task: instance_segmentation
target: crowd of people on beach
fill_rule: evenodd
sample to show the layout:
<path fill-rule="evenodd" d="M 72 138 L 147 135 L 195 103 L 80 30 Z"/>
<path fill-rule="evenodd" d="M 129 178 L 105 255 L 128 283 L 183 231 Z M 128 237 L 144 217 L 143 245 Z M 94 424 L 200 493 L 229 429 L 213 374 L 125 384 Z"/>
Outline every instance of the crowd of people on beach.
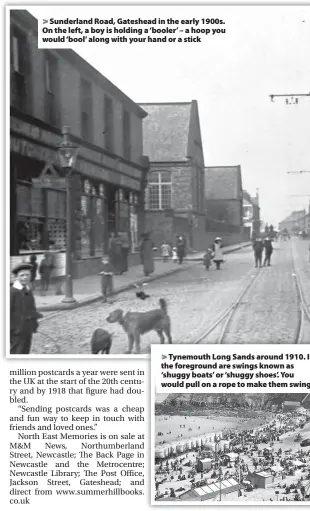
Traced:
<path fill-rule="evenodd" d="M 215 448 L 210 449 L 210 444 L 200 445 L 194 442 L 195 447 L 185 450 L 181 453 L 176 450 L 171 451 L 165 458 L 155 460 L 155 499 L 165 498 L 176 499 L 186 491 L 204 486 L 233 477 L 239 484 L 237 497 L 254 495 L 261 492 L 256 483 L 254 474 L 262 472 L 270 476 L 273 487 L 277 493 L 277 500 L 285 501 L 290 500 L 297 501 L 306 499 L 310 491 L 310 450 L 305 447 L 300 448 L 301 433 L 306 424 L 310 423 L 310 413 L 294 412 L 286 413 L 278 413 L 272 421 L 253 429 L 243 429 L 239 431 L 223 430 L 217 439 L 215 434 Z M 205 470 L 199 470 L 199 461 L 207 459 L 211 462 Z M 296 448 L 285 448 L 285 441 L 288 437 Z"/>

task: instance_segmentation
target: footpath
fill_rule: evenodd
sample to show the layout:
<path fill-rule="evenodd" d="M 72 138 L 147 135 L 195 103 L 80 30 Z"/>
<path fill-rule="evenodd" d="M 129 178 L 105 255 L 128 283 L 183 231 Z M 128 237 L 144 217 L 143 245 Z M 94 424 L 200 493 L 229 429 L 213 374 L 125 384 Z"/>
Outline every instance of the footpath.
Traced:
<path fill-rule="evenodd" d="M 76 301 L 72 303 L 67 303 L 61 302 L 65 295 L 55 295 L 55 285 L 51 287 L 47 294 L 43 295 L 39 292 L 40 281 L 37 281 L 37 289 L 35 292 L 36 307 L 40 312 L 73 309 L 90 304 L 102 298 L 100 292 L 100 276 L 96 274 L 82 278 L 73 280 L 73 294 Z M 154 273 L 147 277 L 143 275 L 142 265 L 131 266 L 128 271 L 122 275 L 114 275 L 114 295 L 128 290 L 134 286 L 142 286 L 143 283 L 147 283 L 189 268 L 202 262 L 203 252 L 198 253 L 188 254 L 182 265 L 174 263 L 170 260 L 164 263 L 160 259 L 155 257 L 155 269 Z M 223 248 L 224 254 L 236 251 L 251 245 L 248 241 L 235 245 L 231 245 Z"/>

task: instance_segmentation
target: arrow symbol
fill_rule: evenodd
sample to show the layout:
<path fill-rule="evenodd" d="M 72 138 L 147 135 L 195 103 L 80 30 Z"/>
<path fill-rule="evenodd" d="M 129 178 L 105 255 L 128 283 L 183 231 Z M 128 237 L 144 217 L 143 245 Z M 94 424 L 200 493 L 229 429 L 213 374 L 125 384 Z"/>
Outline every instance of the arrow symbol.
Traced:
<path fill-rule="evenodd" d="M 166 355 L 162 355 L 162 360 L 166 359 L 168 357 Z"/>
<path fill-rule="evenodd" d="M 49 23 L 48 22 L 48 20 L 43 19 L 43 24 Z"/>

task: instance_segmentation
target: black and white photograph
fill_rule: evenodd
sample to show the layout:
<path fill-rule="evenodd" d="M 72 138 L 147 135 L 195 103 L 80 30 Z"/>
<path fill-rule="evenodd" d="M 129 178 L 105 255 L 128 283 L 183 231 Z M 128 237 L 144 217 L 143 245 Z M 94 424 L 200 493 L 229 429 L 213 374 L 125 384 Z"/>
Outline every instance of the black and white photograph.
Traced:
<path fill-rule="evenodd" d="M 8 10 L 9 33 L 8 63 L 10 114 L 9 200 L 10 240 L 8 287 L 10 294 L 10 345 L 6 355 L 80 356 L 149 356 L 152 343 L 290 344 L 310 342 L 310 6 L 119 6 L 42 6 Z M 87 42 L 61 46 L 62 30 L 69 30 Z M 77 35 L 90 29 L 94 19 L 103 20 L 92 43 Z M 110 33 L 104 22 L 110 23 L 117 37 L 100 37 L 99 30 Z M 40 26 L 50 43 L 42 48 Z M 181 37 L 166 37 L 173 32 Z"/>
<path fill-rule="evenodd" d="M 154 446 L 154 475 L 152 497 L 157 504 L 169 502 L 186 504 L 203 502 L 206 506 L 218 503 L 248 504 L 263 503 L 306 503 L 310 501 L 310 394 L 226 394 L 166 394 L 156 393 L 155 397 Z"/>

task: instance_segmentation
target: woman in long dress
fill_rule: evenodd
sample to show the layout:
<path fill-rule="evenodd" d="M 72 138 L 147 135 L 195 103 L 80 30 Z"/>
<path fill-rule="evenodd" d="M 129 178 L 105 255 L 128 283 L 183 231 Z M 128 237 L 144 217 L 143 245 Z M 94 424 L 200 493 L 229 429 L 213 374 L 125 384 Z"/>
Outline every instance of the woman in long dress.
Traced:
<path fill-rule="evenodd" d="M 140 257 L 141 263 L 143 266 L 144 274 L 147 276 L 152 273 L 154 272 L 154 262 L 153 251 L 154 245 L 149 235 L 149 233 L 145 233 L 141 236 L 142 240 L 140 244 Z"/>

